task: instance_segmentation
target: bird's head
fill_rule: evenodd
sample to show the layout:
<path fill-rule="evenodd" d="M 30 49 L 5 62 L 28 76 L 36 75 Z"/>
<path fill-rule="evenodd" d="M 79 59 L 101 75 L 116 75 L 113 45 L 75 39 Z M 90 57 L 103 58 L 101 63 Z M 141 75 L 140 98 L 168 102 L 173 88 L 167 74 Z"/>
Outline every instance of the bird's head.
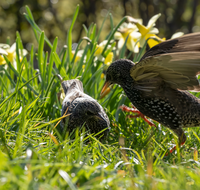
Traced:
<path fill-rule="evenodd" d="M 62 83 L 61 83 L 64 90 L 65 94 L 66 95 L 72 92 L 73 91 L 78 90 L 82 92 L 83 92 L 83 85 L 81 81 L 77 79 L 72 79 L 70 80 L 62 81 Z"/>
<path fill-rule="evenodd" d="M 106 72 L 106 80 L 102 89 L 101 94 L 101 98 L 103 94 L 104 97 L 105 95 L 106 89 L 112 84 L 118 84 L 122 86 L 125 84 L 130 77 L 130 70 L 134 65 L 135 64 L 131 61 L 126 59 L 121 59 L 112 63 L 108 68 Z"/>

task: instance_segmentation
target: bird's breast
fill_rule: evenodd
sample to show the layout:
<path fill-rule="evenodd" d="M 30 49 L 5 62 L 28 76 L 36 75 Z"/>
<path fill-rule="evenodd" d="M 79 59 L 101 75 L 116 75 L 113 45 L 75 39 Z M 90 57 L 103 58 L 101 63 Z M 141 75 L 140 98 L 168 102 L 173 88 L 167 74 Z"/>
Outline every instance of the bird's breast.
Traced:
<path fill-rule="evenodd" d="M 176 107 L 172 104 L 166 99 L 166 100 L 155 97 L 144 97 L 140 91 L 136 89 L 130 88 L 124 88 L 125 92 L 132 103 L 141 113 L 154 120 L 169 128 L 174 129 L 180 127 L 182 124 L 181 120 L 181 116 L 177 113 Z"/>
<path fill-rule="evenodd" d="M 166 97 L 163 92 L 163 95 L 159 97 L 149 97 L 145 96 L 138 90 L 129 86 L 130 87 L 125 87 L 124 90 L 130 100 L 135 107 L 143 114 L 160 123 L 165 126 L 170 128 L 173 129 L 180 127 L 192 127 L 200 125 L 200 100 L 195 97 L 188 92 L 180 91 L 175 91 L 175 93 L 173 96 Z"/>

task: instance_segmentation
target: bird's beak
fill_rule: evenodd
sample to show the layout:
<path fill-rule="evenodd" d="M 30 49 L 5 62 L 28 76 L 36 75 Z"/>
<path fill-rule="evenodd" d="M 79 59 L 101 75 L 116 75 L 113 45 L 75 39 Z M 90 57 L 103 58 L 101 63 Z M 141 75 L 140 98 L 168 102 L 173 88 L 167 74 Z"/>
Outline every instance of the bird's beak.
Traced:
<path fill-rule="evenodd" d="M 96 118 L 104 121 L 107 123 L 106 119 L 99 113 L 96 115 L 95 116 Z"/>
<path fill-rule="evenodd" d="M 111 88 L 109 87 L 111 84 L 112 83 L 108 81 L 107 80 L 104 84 L 100 94 L 100 99 L 101 99 L 107 95 L 111 90 Z"/>

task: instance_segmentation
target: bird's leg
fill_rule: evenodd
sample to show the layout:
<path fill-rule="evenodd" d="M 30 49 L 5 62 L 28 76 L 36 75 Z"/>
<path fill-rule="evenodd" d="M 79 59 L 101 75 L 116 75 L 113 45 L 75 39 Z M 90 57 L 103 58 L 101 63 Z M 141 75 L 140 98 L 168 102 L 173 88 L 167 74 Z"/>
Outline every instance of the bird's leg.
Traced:
<path fill-rule="evenodd" d="M 179 138 L 179 146 L 185 145 L 184 144 L 186 140 L 186 135 L 185 135 L 183 130 L 181 129 L 183 128 L 179 128 L 177 129 L 173 129 L 173 130 L 177 135 Z M 169 152 L 172 153 L 175 149 L 176 151 L 176 146 L 174 146 Z M 169 153 L 166 153 L 166 157 L 168 154 Z"/>
<path fill-rule="evenodd" d="M 118 108 L 122 109 L 122 111 L 136 113 L 136 115 L 128 115 L 128 118 L 135 118 L 140 117 L 151 126 L 153 126 L 157 128 L 155 124 L 147 119 L 145 116 L 146 115 L 144 115 L 138 110 L 133 106 L 131 107 L 133 108 L 128 107 L 124 105 L 123 105 Z"/>

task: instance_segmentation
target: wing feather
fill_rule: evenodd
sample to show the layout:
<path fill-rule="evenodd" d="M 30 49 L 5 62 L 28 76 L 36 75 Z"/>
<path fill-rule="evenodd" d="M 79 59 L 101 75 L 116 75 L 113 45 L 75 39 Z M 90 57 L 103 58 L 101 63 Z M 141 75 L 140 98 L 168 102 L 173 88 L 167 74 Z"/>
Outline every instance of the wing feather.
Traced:
<path fill-rule="evenodd" d="M 193 52 L 179 52 L 163 54 L 151 57 L 148 57 L 142 60 L 137 64 L 133 66 L 130 72 L 131 77 L 136 81 L 137 88 L 148 90 L 148 85 L 151 91 L 152 87 L 159 88 L 159 85 L 163 82 L 167 83 L 170 87 L 175 89 L 195 91 L 200 91 L 199 80 L 198 82 L 197 76 L 200 72 L 200 52 L 197 51 Z M 153 83 L 150 81 L 154 81 Z M 157 80 L 154 79 L 157 78 Z"/>

